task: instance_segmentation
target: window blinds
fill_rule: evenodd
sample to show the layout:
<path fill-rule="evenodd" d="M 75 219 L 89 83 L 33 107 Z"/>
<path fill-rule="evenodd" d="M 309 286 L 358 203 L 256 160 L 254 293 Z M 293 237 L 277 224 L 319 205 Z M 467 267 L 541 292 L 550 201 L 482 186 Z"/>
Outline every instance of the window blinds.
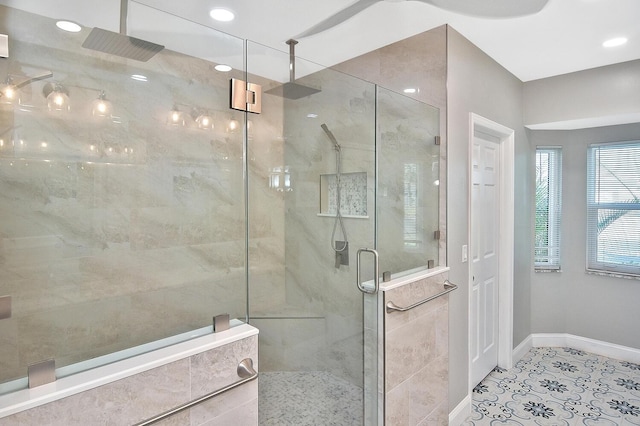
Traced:
<path fill-rule="evenodd" d="M 562 199 L 561 194 L 561 174 L 562 152 L 560 147 L 539 147 L 536 151 L 536 193 L 534 265 L 536 269 L 560 269 L 560 245 L 561 203 Z"/>
<path fill-rule="evenodd" d="M 640 140 L 629 142 L 592 145 L 588 148 L 587 193 L 587 268 L 593 270 L 636 275 L 640 274 Z"/>

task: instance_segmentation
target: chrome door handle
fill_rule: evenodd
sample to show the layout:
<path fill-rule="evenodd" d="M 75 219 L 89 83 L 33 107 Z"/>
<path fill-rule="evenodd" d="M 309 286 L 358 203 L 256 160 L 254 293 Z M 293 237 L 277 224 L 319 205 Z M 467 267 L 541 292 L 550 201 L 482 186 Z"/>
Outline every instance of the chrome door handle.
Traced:
<path fill-rule="evenodd" d="M 376 294 L 379 289 L 379 257 L 378 252 L 374 249 L 362 248 L 357 251 L 357 259 L 356 272 L 357 286 L 360 291 L 364 293 L 371 294 Z M 372 253 L 374 256 L 374 286 L 373 290 L 365 288 L 362 284 L 361 279 L 361 253 L 365 252 Z"/>

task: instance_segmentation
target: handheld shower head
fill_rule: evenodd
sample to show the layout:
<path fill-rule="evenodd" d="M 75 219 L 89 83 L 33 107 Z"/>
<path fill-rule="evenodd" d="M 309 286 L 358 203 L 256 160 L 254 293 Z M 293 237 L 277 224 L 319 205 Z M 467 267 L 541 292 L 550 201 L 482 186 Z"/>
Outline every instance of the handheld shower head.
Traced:
<path fill-rule="evenodd" d="M 321 127 L 327 135 L 333 144 L 336 151 L 341 151 L 341 147 L 332 133 L 328 128 L 326 124 L 322 123 L 324 124 L 321 124 Z"/>

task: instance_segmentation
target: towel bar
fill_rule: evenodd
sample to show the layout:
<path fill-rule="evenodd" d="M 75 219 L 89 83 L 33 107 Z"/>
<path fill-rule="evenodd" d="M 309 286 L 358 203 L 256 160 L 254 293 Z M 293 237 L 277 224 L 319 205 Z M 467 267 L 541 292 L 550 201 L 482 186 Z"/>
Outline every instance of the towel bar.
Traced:
<path fill-rule="evenodd" d="M 396 305 L 391 301 L 386 304 L 386 312 L 390 313 L 394 311 L 400 311 L 402 312 L 407 311 L 423 304 L 435 299 L 448 293 L 458 288 L 458 286 L 452 283 L 448 280 L 445 280 L 444 285 L 444 289 L 442 292 L 438 293 L 416 303 L 409 306 L 404 307 L 400 307 Z"/>
<path fill-rule="evenodd" d="M 135 424 L 135 426 L 146 426 L 160 421 L 168 417 L 198 404 L 230 390 L 245 383 L 253 380 L 258 377 L 258 372 L 254 371 L 252 359 L 246 358 L 239 363 L 237 369 L 237 374 L 241 379 L 230 384 L 222 388 L 205 395 L 201 397 L 181 405 L 151 418 L 139 423 Z"/>

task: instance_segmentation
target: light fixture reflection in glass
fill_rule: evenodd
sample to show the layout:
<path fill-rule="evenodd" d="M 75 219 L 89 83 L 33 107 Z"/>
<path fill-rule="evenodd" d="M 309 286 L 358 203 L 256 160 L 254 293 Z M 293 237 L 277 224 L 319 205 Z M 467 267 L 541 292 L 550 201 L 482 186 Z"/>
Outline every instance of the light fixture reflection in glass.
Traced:
<path fill-rule="evenodd" d="M 106 95 L 104 91 L 101 91 L 100 95 L 92 103 L 92 115 L 98 117 L 111 117 L 113 108 L 112 103 L 106 99 Z"/>
<path fill-rule="evenodd" d="M 413 88 L 407 88 L 403 90 L 404 93 L 409 94 L 413 94 L 417 92 L 417 89 Z"/>
<path fill-rule="evenodd" d="M 148 79 L 145 75 L 139 74 L 133 74 L 132 76 L 131 74 L 131 79 L 138 81 L 140 81 L 144 82 L 148 81 Z"/>
<path fill-rule="evenodd" d="M 288 165 L 283 167 L 276 167 L 271 169 L 269 177 L 269 187 L 274 190 L 278 192 L 289 192 L 293 191 L 290 169 Z"/>
<path fill-rule="evenodd" d="M 184 114 L 182 111 L 178 110 L 178 108 L 175 104 L 170 112 L 167 119 L 167 124 L 171 126 L 185 126 L 185 123 Z"/>
<path fill-rule="evenodd" d="M 0 103 L 7 104 L 14 104 L 18 100 L 19 96 L 19 89 L 13 84 L 12 80 L 9 76 L 4 84 L 0 85 Z"/>
<path fill-rule="evenodd" d="M 195 121 L 199 129 L 208 130 L 213 130 L 214 128 L 213 118 L 207 113 L 206 112 L 198 115 Z"/>
<path fill-rule="evenodd" d="M 68 112 L 70 109 L 69 97 L 66 88 L 59 84 L 56 84 L 53 89 L 46 97 L 48 110 L 54 112 Z"/>
<path fill-rule="evenodd" d="M 233 133 L 238 130 L 239 126 L 240 126 L 238 121 L 234 119 L 230 119 L 227 125 L 227 130 L 229 133 Z"/>

